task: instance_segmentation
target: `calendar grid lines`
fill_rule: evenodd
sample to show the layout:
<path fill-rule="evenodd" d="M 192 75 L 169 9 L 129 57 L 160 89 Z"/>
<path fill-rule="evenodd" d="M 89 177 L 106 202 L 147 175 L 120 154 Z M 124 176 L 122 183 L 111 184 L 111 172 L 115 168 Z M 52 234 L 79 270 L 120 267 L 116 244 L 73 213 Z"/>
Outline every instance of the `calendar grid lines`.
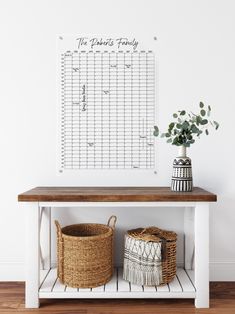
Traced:
<path fill-rule="evenodd" d="M 96 107 L 94 102 L 94 114 L 93 118 L 94 132 L 94 143 L 96 143 L 96 134 L 95 129 L 96 121 L 95 116 L 96 118 Z M 96 66 L 95 57 L 93 53 L 94 67 L 94 92 L 93 96 L 95 100 L 95 89 L 96 91 L 95 84 L 95 80 Z M 95 149 L 93 150 L 94 164 L 94 168 L 96 168 L 96 160 Z"/>
<path fill-rule="evenodd" d="M 79 145 L 79 149 L 78 164 L 79 169 L 81 165 L 81 149 Z M 81 136 L 81 130 L 80 117 L 80 113 L 79 115 L 79 139 Z M 80 87 L 81 82 L 81 74 L 79 71 L 79 85 Z M 79 60 L 78 58 L 79 64 L 79 70 L 81 65 L 80 53 L 79 55 Z M 79 99 L 81 98 L 80 89 L 80 88 L 78 90 Z"/>
<path fill-rule="evenodd" d="M 133 166 L 133 143 L 134 145 L 133 140 L 133 84 L 131 84 L 131 163 Z M 131 67 L 131 78 L 133 81 L 133 67 Z M 131 64 L 133 64 L 133 54 L 131 54 Z"/>
<path fill-rule="evenodd" d="M 102 105 L 103 103 L 103 52 L 101 55 L 101 103 Z M 103 106 L 101 105 L 101 156 L 103 156 Z M 103 158 L 101 158 L 101 168 L 103 168 Z"/>
<path fill-rule="evenodd" d="M 124 109 L 126 104 L 125 103 L 126 96 L 125 91 L 126 93 L 125 86 L 125 82 L 126 84 L 125 79 L 125 53 L 124 56 L 124 72 L 123 70 L 124 75 L 123 80 L 124 78 L 124 89 L 123 91 L 124 95 L 124 99 L 123 101 L 124 105 Z M 124 148 L 123 146 L 124 150 L 124 169 L 125 167 L 126 160 L 125 157 L 126 148 L 126 144 L 124 141 Z M 125 129 L 126 124 L 125 115 L 125 109 L 124 112 L 124 135 L 126 130 Z"/>
<path fill-rule="evenodd" d="M 71 166 L 73 169 L 73 154 L 74 156 L 73 151 L 73 118 L 74 120 L 73 111 L 73 81 L 74 83 L 73 76 L 73 54 L 71 57 L 71 69 L 72 67 L 71 74 L 71 93 L 72 97 L 71 108 L 71 125 L 72 123 L 71 132 L 71 151 L 72 155 L 71 160 Z"/>
<path fill-rule="evenodd" d="M 118 117 L 118 76 L 117 76 L 119 64 L 118 63 L 118 54 L 116 54 L 116 117 Z M 117 148 L 118 140 L 118 121 L 116 121 L 116 146 Z M 118 150 L 116 147 L 116 163 L 117 165 L 118 155 Z"/>
<path fill-rule="evenodd" d="M 119 51 L 67 51 L 61 54 L 61 158 L 60 165 L 61 169 L 153 169 L 155 165 L 152 128 L 154 121 L 155 94 L 154 57 L 153 51 Z"/>

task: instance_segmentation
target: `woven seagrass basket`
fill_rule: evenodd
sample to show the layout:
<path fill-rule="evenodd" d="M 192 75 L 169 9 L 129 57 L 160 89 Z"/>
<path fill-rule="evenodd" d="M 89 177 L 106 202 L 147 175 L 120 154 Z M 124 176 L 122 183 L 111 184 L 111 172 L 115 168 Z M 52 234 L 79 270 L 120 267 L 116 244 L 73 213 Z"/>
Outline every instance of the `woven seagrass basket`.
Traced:
<path fill-rule="evenodd" d="M 103 285 L 111 279 L 113 271 L 113 240 L 115 225 L 117 219 L 116 216 L 111 216 L 108 221 L 107 225 L 99 224 L 87 223 L 71 225 L 61 228 L 60 224 L 56 220 L 55 222 L 57 229 L 57 247 L 58 277 L 63 284 L 76 288 L 91 288 Z"/>
<path fill-rule="evenodd" d="M 176 249 L 177 233 L 170 231 L 162 230 L 156 227 L 151 227 L 147 228 L 140 228 L 127 231 L 125 238 L 124 261 L 124 267 L 123 278 L 134 284 L 154 286 L 163 285 L 168 283 L 173 280 L 176 274 Z"/>

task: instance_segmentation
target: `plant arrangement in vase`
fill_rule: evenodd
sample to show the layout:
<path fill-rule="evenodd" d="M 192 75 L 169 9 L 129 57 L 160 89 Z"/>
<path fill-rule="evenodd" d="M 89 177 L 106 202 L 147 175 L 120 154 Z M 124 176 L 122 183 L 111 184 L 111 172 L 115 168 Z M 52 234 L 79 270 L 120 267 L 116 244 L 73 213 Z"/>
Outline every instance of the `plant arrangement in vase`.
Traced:
<path fill-rule="evenodd" d="M 211 114 L 211 106 L 205 106 L 203 102 L 199 102 L 199 113 L 187 112 L 185 110 L 180 110 L 176 113 L 173 113 L 174 120 L 169 123 L 167 131 L 160 134 L 158 126 L 154 126 L 154 136 L 158 137 L 159 136 L 166 138 L 167 142 L 168 143 L 179 147 L 179 156 L 174 159 L 173 166 L 173 172 L 171 188 L 174 191 L 192 191 L 193 184 L 192 183 L 192 169 L 191 160 L 186 154 L 186 148 L 191 146 L 202 134 L 209 135 L 209 128 L 211 127 L 217 130 L 219 127 L 219 123 L 215 121 L 210 118 Z"/>

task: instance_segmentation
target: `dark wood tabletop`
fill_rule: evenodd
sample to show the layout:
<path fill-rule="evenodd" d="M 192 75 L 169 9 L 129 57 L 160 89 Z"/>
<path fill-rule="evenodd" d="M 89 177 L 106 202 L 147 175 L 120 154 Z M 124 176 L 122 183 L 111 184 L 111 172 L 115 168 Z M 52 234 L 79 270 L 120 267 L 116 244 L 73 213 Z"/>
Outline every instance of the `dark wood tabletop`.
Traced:
<path fill-rule="evenodd" d="M 199 187 L 195 187 L 192 192 L 172 192 L 169 187 L 37 187 L 18 195 L 18 201 L 23 202 L 155 202 L 208 202 L 216 202 L 217 196 Z"/>

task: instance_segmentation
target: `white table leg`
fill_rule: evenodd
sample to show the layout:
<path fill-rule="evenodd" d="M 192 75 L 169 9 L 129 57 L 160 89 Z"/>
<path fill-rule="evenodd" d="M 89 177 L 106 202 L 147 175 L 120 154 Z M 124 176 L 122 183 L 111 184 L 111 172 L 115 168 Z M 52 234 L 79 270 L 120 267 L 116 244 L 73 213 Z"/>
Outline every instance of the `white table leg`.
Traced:
<path fill-rule="evenodd" d="M 186 207 L 184 211 L 184 255 L 185 269 L 192 270 L 194 265 L 193 259 L 194 253 L 195 240 L 194 242 L 194 215 L 195 209 L 192 207 Z"/>
<path fill-rule="evenodd" d="M 41 214 L 40 235 L 41 250 L 42 264 L 42 269 L 46 270 L 51 268 L 51 208 L 49 207 L 42 207 L 41 210 Z"/>
<path fill-rule="evenodd" d="M 195 283 L 196 291 L 195 308 L 209 308 L 209 203 L 201 203 L 197 202 L 195 209 Z"/>
<path fill-rule="evenodd" d="M 39 222 L 40 218 L 39 213 L 40 213 L 38 203 L 29 202 L 22 205 L 27 208 L 26 239 L 26 275 L 25 298 L 25 308 L 39 308 L 39 293 L 38 295 L 39 289 Z"/>

